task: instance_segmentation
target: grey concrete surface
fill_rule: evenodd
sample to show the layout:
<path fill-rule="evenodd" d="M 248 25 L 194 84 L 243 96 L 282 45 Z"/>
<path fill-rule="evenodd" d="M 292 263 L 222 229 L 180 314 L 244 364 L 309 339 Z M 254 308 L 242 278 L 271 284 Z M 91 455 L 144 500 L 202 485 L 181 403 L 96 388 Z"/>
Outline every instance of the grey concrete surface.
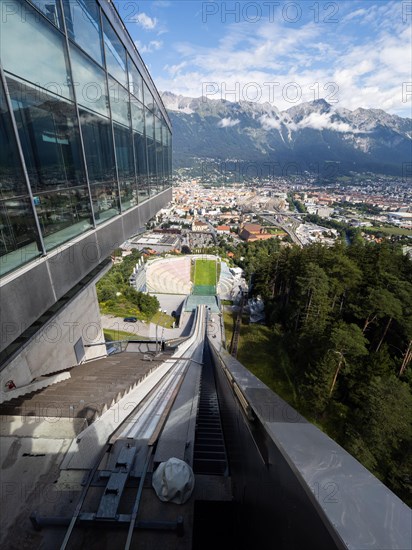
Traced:
<path fill-rule="evenodd" d="M 24 346 L 19 354 L 1 371 L 0 382 L 2 388 L 7 380 L 13 380 L 17 387 L 23 386 L 30 383 L 34 378 L 69 368 L 78 363 L 74 347 L 77 341 L 82 338 L 83 346 L 90 344 L 104 341 L 101 325 L 99 308 L 94 284 L 90 284 L 50 321 L 44 325 L 32 339 Z M 84 346 L 84 360 L 104 356 L 106 352 L 105 346 L 94 346 L 89 348 Z M 3 290 L 1 295 L 3 303 Z"/>
<path fill-rule="evenodd" d="M 154 294 L 159 301 L 160 306 L 162 310 L 166 310 L 167 314 L 171 315 L 172 311 L 176 311 L 179 314 L 183 303 L 186 297 L 186 296 L 182 295 L 162 294 Z"/>
<path fill-rule="evenodd" d="M 102 328 L 112 330 L 129 332 L 136 335 L 136 337 L 141 336 L 155 339 L 156 333 L 156 325 L 153 323 L 145 323 L 141 321 L 134 323 L 128 323 L 123 321 L 123 318 L 107 315 L 102 315 Z M 188 330 L 188 325 L 191 321 L 191 316 L 187 315 L 184 319 L 184 323 L 181 326 L 174 329 L 160 326 L 158 328 L 158 339 L 172 339 L 187 335 Z M 169 315 L 172 311 L 168 311 Z"/>
<path fill-rule="evenodd" d="M 54 485 L 59 473 L 59 465 L 71 443 L 74 432 L 67 438 L 51 438 L 43 437 L 35 438 L 23 436 L 18 428 L 11 436 L 1 436 L 0 456 L 1 468 L 1 513 L 0 546 L 4 549 L 27 548 L 39 548 L 39 534 L 34 531 L 29 520 L 30 513 L 44 503 L 53 505 L 61 499 L 61 490 Z"/>
<path fill-rule="evenodd" d="M 44 438 L 49 439 L 71 439 L 87 427 L 87 421 L 83 418 L 42 418 L 30 416 L 9 415 L 0 417 L 0 437 L 12 436 L 18 433 L 18 437 Z"/>

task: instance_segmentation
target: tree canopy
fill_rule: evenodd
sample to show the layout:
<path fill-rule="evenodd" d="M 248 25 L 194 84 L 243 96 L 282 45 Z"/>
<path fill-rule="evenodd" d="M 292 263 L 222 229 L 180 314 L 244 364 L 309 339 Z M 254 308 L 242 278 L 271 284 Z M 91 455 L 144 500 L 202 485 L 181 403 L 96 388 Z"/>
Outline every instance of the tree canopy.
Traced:
<path fill-rule="evenodd" d="M 135 315 L 141 318 L 149 319 L 158 311 L 159 303 L 157 298 L 136 290 L 130 286 L 129 279 L 137 262 L 140 258 L 140 253 L 134 249 L 130 255 L 125 257 L 121 263 L 113 265 L 109 272 L 98 282 L 96 286 L 98 299 L 101 305 L 104 304 L 106 312 L 111 312 L 114 314 Z"/>
<path fill-rule="evenodd" d="M 412 392 L 412 376 L 410 370 L 412 355 L 412 262 L 395 242 L 367 243 L 356 240 L 349 247 L 340 242 L 329 248 L 316 244 L 301 249 L 295 246 L 282 247 L 275 241 L 270 240 L 238 246 L 235 259 L 252 280 L 252 294 L 260 294 L 265 300 L 267 321 L 276 333 L 278 343 L 280 330 L 282 346 L 287 352 L 297 395 L 296 407 L 311 420 L 320 424 L 326 431 L 396 492 L 402 498 L 411 504 Z"/>

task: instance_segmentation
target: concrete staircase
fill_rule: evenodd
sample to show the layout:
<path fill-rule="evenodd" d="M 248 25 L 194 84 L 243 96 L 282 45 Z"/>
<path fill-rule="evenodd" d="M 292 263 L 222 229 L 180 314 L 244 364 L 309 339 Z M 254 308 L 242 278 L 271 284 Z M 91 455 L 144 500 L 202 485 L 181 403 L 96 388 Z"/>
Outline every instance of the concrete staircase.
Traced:
<path fill-rule="evenodd" d="M 70 370 L 70 378 L 54 385 L 11 400 L 0 405 L 0 415 L 7 415 L 34 416 L 40 418 L 85 418 L 89 424 L 93 422 L 111 406 L 117 402 L 140 383 L 151 371 L 167 358 L 167 353 L 162 354 L 159 359 L 149 360 L 142 354 L 125 352 L 114 357 L 101 359 L 75 367 Z"/>
<path fill-rule="evenodd" d="M 37 391 L 70 378 L 70 373 L 66 371 L 50 376 L 43 376 L 36 379 L 32 382 L 24 386 L 18 387 L 15 388 L 6 392 L 2 391 L 0 393 L 0 404 L 11 401 L 11 400 Z"/>

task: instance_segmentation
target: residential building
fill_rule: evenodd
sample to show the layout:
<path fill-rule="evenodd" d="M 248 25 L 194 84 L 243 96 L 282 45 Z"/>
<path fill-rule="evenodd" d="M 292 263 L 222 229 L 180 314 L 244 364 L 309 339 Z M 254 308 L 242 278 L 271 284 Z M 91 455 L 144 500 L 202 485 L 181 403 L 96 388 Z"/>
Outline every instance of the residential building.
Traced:
<path fill-rule="evenodd" d="M 259 240 L 264 240 L 272 238 L 272 235 L 268 234 L 265 228 L 258 224 L 244 224 L 241 230 L 240 234 L 240 238 L 248 242 Z"/>
<path fill-rule="evenodd" d="M 194 220 L 192 224 L 192 231 L 195 232 L 206 232 L 209 230 L 209 226 L 206 223 L 199 220 Z"/>

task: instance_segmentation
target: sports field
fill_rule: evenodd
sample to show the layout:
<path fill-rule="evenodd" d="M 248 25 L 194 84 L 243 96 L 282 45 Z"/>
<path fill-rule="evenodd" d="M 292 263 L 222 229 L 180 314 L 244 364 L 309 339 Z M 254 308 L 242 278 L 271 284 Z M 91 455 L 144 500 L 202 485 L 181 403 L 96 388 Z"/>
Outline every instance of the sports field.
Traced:
<path fill-rule="evenodd" d="M 202 295 L 214 295 L 216 292 L 216 260 L 196 260 L 194 268 L 194 274 L 193 279 L 194 285 L 193 294 Z"/>
<path fill-rule="evenodd" d="M 196 260 L 195 264 L 194 281 L 194 285 L 216 285 L 216 260 Z"/>

